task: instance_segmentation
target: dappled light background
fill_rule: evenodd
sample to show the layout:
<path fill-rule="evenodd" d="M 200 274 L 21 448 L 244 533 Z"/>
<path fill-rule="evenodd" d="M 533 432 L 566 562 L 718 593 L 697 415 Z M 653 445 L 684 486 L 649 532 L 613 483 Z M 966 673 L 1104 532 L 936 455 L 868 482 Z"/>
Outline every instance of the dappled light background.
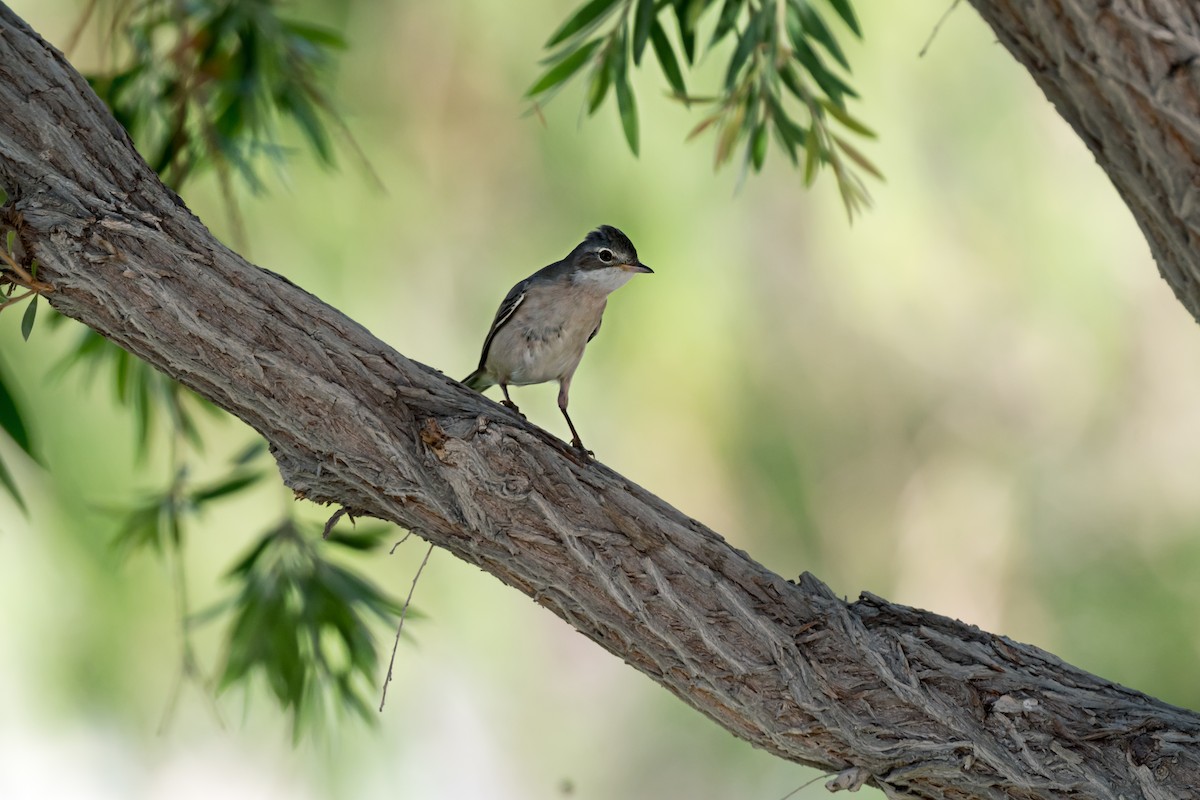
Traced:
<path fill-rule="evenodd" d="M 655 272 L 617 292 L 572 388 L 572 418 L 600 458 L 788 578 L 809 569 L 849 599 L 866 590 L 1036 644 L 1085 669 L 1180 705 L 1199 708 L 1200 602 L 1200 332 L 1160 278 L 1137 227 L 1089 152 L 967 6 L 955 9 L 923 58 L 917 55 L 949 2 L 859 3 L 866 43 L 846 42 L 862 100 L 855 109 L 881 136 L 863 148 L 888 176 L 870 187 L 876 204 L 850 227 L 828 174 L 810 192 L 775 148 L 763 173 L 737 190 L 736 169 L 712 173 L 712 138 L 683 141 L 700 115 L 663 98 L 666 83 L 650 59 L 636 77 L 643 135 L 640 159 L 627 152 L 613 107 L 581 122 L 581 86 L 564 91 L 545 110 L 545 125 L 520 115 L 541 45 L 573 2 L 461 2 L 297 3 L 296 14 L 343 28 L 349 41 L 335 92 L 356 140 L 387 190 L 380 192 L 347 146 L 332 173 L 301 154 L 272 179 L 269 195 L 239 195 L 250 259 L 305 287 L 408 356 L 459 378 L 471 371 L 496 304 L 514 282 L 566 253 L 590 228 L 605 222 L 625 229 Z M 23 345 L 16 312 L 0 315 L 1 366 L 15 376 L 50 471 L 44 473 L 0 441 L 31 503 L 28 515 L 0 496 L 0 797 L 106 798 L 779 798 L 816 774 L 750 748 L 493 577 L 435 551 L 415 592 L 421 617 L 411 623 L 378 730 L 336 717 L 293 749 L 284 716 L 262 695 L 224 694 L 213 704 L 199 686 L 186 683 L 174 713 L 165 713 L 179 672 L 179 637 L 168 570 L 146 555 L 125 561 L 110 547 L 115 520 L 103 510 L 164 482 L 161 453 L 138 465 L 130 422 L 115 409 L 106 380 L 46 376 L 75 333 L 40 325 Z M 286 489 L 265 486 L 218 508 L 190 538 L 186 568 L 193 609 L 227 596 L 221 575 L 291 499 Z M 416 539 L 354 563 L 402 598 L 426 549 Z M 21 0 L 10 4 L 51 41 L 64 47 L 84 2 Z M 214 474 L 253 438 L 239 421 L 206 420 Z M 531 421 L 566 436 L 552 385 L 514 390 Z M 228 210 L 214 184 L 201 183 L 184 198 L 222 238 L 232 241 Z M 96 65 L 102 45 L 93 30 L 71 55 L 81 68 Z M 689 83 L 699 94 L 721 78 L 720 52 Z M 198 631 L 204 664 L 219 662 L 216 629 Z M 825 796 L 819 783 L 795 796 Z"/>

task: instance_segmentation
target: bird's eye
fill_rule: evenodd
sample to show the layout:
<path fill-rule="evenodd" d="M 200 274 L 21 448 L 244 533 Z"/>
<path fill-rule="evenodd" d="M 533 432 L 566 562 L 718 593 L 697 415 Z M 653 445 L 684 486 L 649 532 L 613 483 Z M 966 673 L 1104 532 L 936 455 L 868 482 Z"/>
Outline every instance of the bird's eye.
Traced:
<path fill-rule="evenodd" d="M 613 260 L 613 254 L 611 250 L 605 248 L 598 251 L 598 256 L 601 261 L 608 263 Z"/>

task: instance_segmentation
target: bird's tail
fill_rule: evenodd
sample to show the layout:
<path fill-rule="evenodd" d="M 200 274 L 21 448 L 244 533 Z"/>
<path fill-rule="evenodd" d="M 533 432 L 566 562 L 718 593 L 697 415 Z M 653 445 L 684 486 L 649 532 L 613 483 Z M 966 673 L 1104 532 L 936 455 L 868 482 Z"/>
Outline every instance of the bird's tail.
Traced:
<path fill-rule="evenodd" d="M 487 374 L 483 368 L 479 368 L 461 381 L 472 390 L 481 392 L 494 385 L 495 381 Z"/>

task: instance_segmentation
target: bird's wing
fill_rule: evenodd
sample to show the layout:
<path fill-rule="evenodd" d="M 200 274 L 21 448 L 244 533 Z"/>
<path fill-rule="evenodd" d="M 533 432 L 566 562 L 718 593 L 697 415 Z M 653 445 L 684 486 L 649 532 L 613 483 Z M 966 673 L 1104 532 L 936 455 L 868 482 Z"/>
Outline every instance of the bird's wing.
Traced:
<path fill-rule="evenodd" d="M 484 342 L 479 364 L 480 369 L 484 368 L 492 341 L 498 332 L 512 317 L 525 298 L 531 279 L 527 278 L 514 286 L 502 301 Z"/>
<path fill-rule="evenodd" d="M 601 322 L 598 322 L 595 329 L 590 334 L 587 341 L 589 342 L 594 339 L 600 329 L 602 323 L 602 319 Z"/>

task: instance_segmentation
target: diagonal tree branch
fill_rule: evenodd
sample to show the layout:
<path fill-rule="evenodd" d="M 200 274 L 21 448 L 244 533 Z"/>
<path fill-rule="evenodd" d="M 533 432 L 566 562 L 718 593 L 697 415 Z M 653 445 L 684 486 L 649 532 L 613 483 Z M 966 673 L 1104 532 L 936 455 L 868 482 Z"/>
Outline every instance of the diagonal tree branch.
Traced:
<path fill-rule="evenodd" d="M 69 63 L 5 7 L 0 8 L 0 179 L 12 201 L 2 212 L 55 290 L 47 300 L 251 424 L 268 439 L 285 480 L 299 495 L 396 522 L 514 586 L 732 732 L 784 758 L 834 771 L 852 769 L 894 798 L 1194 797 L 1200 782 L 1200 716 L 1092 676 L 1042 651 L 937 615 L 894 605 L 868 594 L 848 605 L 810 574 L 788 582 L 730 546 L 718 535 L 602 465 L 579 464 L 566 445 L 437 372 L 403 357 L 345 316 L 273 273 L 258 269 L 221 245 L 143 163 L 125 134 Z"/>

